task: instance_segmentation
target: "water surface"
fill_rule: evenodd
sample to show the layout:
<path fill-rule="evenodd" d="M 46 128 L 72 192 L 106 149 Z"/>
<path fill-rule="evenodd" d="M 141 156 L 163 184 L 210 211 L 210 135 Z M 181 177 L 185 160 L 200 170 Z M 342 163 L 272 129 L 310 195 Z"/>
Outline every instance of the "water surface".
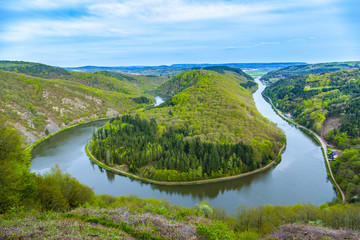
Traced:
<path fill-rule="evenodd" d="M 108 194 L 116 196 L 123 195 L 137 195 L 144 198 L 168 198 L 171 203 L 191 207 L 204 200 L 208 201 L 212 206 L 222 207 L 229 212 L 234 212 L 237 206 L 241 204 L 256 206 L 268 204 L 290 204 L 310 202 L 317 205 L 330 201 L 336 196 L 331 183 L 327 178 L 326 169 L 321 149 L 313 140 L 294 126 L 288 123 L 275 114 L 270 105 L 262 98 L 261 93 L 265 87 L 258 81 L 259 89 L 254 95 L 254 100 L 258 109 L 261 114 L 277 124 L 285 132 L 287 139 L 287 146 L 282 156 L 282 161 L 277 166 L 259 174 L 231 181 L 193 186 L 161 186 L 148 184 L 112 173 L 94 164 L 86 155 L 84 148 L 91 137 L 94 130 L 102 125 L 104 121 L 81 125 L 56 135 L 40 145 L 33 150 L 32 171 L 43 173 L 49 170 L 55 163 L 59 163 L 61 169 L 76 177 L 79 181 L 93 188 L 96 194 Z M 162 99 L 157 96 L 157 103 Z"/>

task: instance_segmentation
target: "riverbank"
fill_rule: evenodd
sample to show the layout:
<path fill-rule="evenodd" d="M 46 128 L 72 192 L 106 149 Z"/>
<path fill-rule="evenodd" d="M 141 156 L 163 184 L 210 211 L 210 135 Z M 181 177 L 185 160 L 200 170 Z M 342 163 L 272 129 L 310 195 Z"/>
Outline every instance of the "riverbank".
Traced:
<path fill-rule="evenodd" d="M 143 182 L 150 183 L 158 185 L 173 186 L 196 185 L 213 183 L 233 180 L 245 177 L 259 173 L 260 173 L 270 168 L 281 160 L 274 160 L 267 165 L 263 167 L 253 171 L 232 176 L 225 177 L 212 179 L 208 179 L 192 181 L 180 182 L 169 182 L 159 181 L 141 177 L 139 176 L 116 168 L 110 167 L 94 157 L 90 151 L 87 144 L 85 147 L 85 151 L 89 158 L 101 167 L 112 172 L 134 179 L 139 180 Z M 286 143 L 284 143 L 278 154 L 278 159 L 281 159 L 281 154 L 286 147 Z"/>
<path fill-rule="evenodd" d="M 267 96 L 263 94 L 263 98 L 268 99 L 268 101 L 276 113 L 278 115 L 284 120 L 296 126 L 301 130 L 310 136 L 321 146 L 328 173 L 329 174 L 331 178 L 330 179 L 332 183 L 335 187 L 336 187 L 338 195 L 337 193 L 338 198 L 341 198 L 343 203 L 347 202 L 346 201 L 346 198 L 344 193 L 335 179 L 334 175 L 331 168 L 330 162 L 326 153 L 327 153 L 327 146 L 323 139 L 317 134 L 313 131 L 299 124 L 283 115 L 281 111 L 275 107 L 271 99 Z"/>
<path fill-rule="evenodd" d="M 46 141 L 52 137 L 69 129 L 76 127 L 80 125 L 86 124 L 98 121 L 107 120 L 114 118 L 115 117 L 108 117 L 106 118 L 100 118 L 95 120 L 91 120 L 74 124 L 73 125 L 64 127 L 59 130 L 41 138 L 42 139 L 39 139 L 26 146 L 25 145 L 25 150 L 29 151 L 31 152 L 33 148 Z"/>

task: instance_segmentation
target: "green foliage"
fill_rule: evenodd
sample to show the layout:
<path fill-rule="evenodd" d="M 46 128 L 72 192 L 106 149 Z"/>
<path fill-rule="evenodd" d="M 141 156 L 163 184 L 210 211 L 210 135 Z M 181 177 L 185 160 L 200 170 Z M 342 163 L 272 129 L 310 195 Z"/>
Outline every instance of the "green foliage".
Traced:
<path fill-rule="evenodd" d="M 195 206 L 195 207 L 200 213 L 201 214 L 206 217 L 208 217 L 213 214 L 213 210 L 210 205 L 210 204 L 205 201 L 204 201 L 200 203 Z"/>
<path fill-rule="evenodd" d="M 336 180 L 337 180 L 340 186 L 346 194 L 347 201 L 352 202 L 360 202 L 360 183 L 359 179 L 360 173 L 360 155 L 359 151 L 352 148 L 345 150 L 342 155 L 337 158 L 333 164 L 333 169 L 336 176 Z"/>
<path fill-rule="evenodd" d="M 265 91 L 265 95 L 270 97 L 277 108 L 285 112 L 290 112 L 294 120 L 298 123 L 307 127 L 324 136 L 327 141 L 341 149 L 355 148 L 351 150 L 344 151 L 345 155 L 336 160 L 333 164 L 336 177 L 340 184 L 341 189 L 346 192 L 347 199 L 352 202 L 358 201 L 359 190 L 360 184 L 357 179 L 360 173 L 355 162 L 359 160 L 359 155 L 355 152 L 360 150 L 360 142 L 358 141 L 360 137 L 360 70 L 354 70 L 340 71 L 315 75 L 292 76 L 277 82 L 268 87 Z M 326 121 L 330 121 L 337 123 L 332 125 Z M 349 155 L 355 156 L 349 159 Z"/>
<path fill-rule="evenodd" d="M 4 119 L 0 118 L 0 187 L 1 191 L 0 198 L 0 214 L 8 210 L 12 207 L 20 206 L 32 202 L 35 194 L 36 194 L 36 186 L 33 178 L 33 174 L 30 173 L 29 167 L 31 158 L 29 152 L 25 151 L 22 146 L 22 140 L 16 130 L 10 127 L 5 123 Z"/>
<path fill-rule="evenodd" d="M 55 166 L 50 172 L 43 175 L 38 175 L 36 179 L 38 187 L 38 197 L 41 205 L 44 210 L 63 211 L 74 208 L 78 207 L 83 204 L 87 202 L 91 202 L 94 197 L 94 193 L 92 189 L 82 184 L 77 180 L 73 177 L 72 177 L 67 173 L 62 173 L 58 166 Z"/>
<path fill-rule="evenodd" d="M 272 151 L 275 156 L 285 140 L 284 136 L 278 128 L 260 115 L 256 109 L 250 92 L 240 86 L 240 80 L 241 76 L 235 77 L 227 73 L 223 74 L 207 70 L 200 70 L 186 72 L 175 77 L 158 88 L 163 94 L 175 94 L 171 98 L 158 107 L 141 112 L 139 112 L 140 116 L 148 119 L 155 118 L 159 124 L 159 129 L 180 128 L 189 128 L 189 139 L 200 137 L 202 141 L 221 143 L 235 143 L 241 141 L 248 144 L 253 142 L 254 137 L 261 141 L 265 139 L 272 142 Z M 256 159 L 263 159 L 260 155 Z"/>
<path fill-rule="evenodd" d="M 208 226 L 200 222 L 197 226 L 197 232 L 206 239 L 211 240 L 233 240 L 238 239 L 235 235 L 233 231 L 231 231 L 225 223 L 218 221 L 214 221 L 213 225 Z"/>
<path fill-rule="evenodd" d="M 346 70 L 360 68 L 360 62 L 351 61 L 349 62 L 342 62 L 322 63 L 316 64 L 298 65 L 290 66 L 269 72 L 261 78 L 262 81 L 271 83 L 290 76 L 298 75 L 317 74 L 342 70 Z"/>
<path fill-rule="evenodd" d="M 197 180 L 206 177 L 218 177 L 228 174 L 230 175 L 255 169 L 251 147 L 243 143 L 229 144 L 218 144 L 202 142 L 199 137 L 191 140 L 185 141 L 189 131 L 187 128 L 179 128 L 175 130 L 172 128 L 158 135 L 158 125 L 154 119 L 149 120 L 141 119 L 137 114 L 134 118 L 130 115 L 123 115 L 106 124 L 101 128 L 94 132 L 90 147 L 91 151 L 97 159 L 103 159 L 106 165 L 113 164 L 121 165 L 124 164 L 128 167 L 130 172 L 139 173 L 146 178 L 150 178 L 162 181 L 182 181 Z M 270 161 L 268 159 L 261 164 L 266 164 Z"/>

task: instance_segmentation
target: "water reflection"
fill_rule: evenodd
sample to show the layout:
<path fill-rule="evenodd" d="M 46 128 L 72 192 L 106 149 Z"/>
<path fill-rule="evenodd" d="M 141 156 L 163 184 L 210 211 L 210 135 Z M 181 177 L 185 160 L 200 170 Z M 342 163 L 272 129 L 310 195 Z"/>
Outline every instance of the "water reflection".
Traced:
<path fill-rule="evenodd" d="M 156 190 L 162 193 L 165 193 L 170 195 L 177 194 L 181 196 L 190 196 L 195 199 L 199 199 L 200 200 L 205 198 L 212 199 L 216 198 L 220 195 L 222 195 L 228 191 L 233 191 L 241 193 L 242 192 L 246 192 L 250 188 L 253 183 L 258 182 L 266 181 L 271 176 L 267 173 L 272 169 L 268 169 L 261 173 L 262 174 L 257 174 L 229 181 L 220 182 L 208 184 L 204 184 L 189 186 L 169 186 L 155 185 L 151 184 L 151 189 Z"/>

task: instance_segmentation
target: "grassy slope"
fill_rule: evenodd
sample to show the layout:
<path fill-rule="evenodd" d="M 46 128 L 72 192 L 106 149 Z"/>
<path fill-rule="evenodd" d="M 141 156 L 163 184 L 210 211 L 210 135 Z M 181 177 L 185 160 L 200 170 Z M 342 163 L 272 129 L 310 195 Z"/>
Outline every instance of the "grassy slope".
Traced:
<path fill-rule="evenodd" d="M 360 62 L 352 61 L 350 62 L 343 62 L 321 63 L 317 64 L 297 65 L 291 66 L 276 70 L 270 72 L 265 75 L 261 78 L 262 81 L 267 82 L 274 82 L 280 79 L 282 79 L 292 75 L 315 74 L 323 73 L 328 72 L 332 72 L 340 70 L 345 70 L 357 68 L 360 68 Z"/>
<path fill-rule="evenodd" d="M 216 239 L 220 240 L 283 239 L 356 239 L 360 238 L 359 223 L 356 216 L 359 212 L 359 207 L 354 205 L 341 205 L 316 207 L 310 204 L 297 204 L 293 206 L 274 206 L 268 205 L 256 208 L 241 207 L 233 217 L 227 216 L 223 209 L 210 207 L 205 201 L 192 208 L 187 208 L 169 204 L 167 200 L 143 199 L 132 196 L 113 197 L 105 195 L 96 196 L 95 202 L 87 206 L 60 213 L 51 211 L 43 212 L 34 210 L 27 212 L 22 209 L 14 210 L 0 216 L 0 239 L 7 239 L 136 239 Z"/>
<path fill-rule="evenodd" d="M 233 73 L 224 75 L 213 71 L 203 70 L 194 70 L 186 72 L 175 77 L 170 81 L 165 83 L 159 87 L 158 92 L 175 94 L 172 98 L 159 107 L 142 112 L 143 117 L 154 118 L 163 125 L 165 129 L 171 126 L 179 127 L 184 126 L 188 126 L 191 131 L 190 137 L 198 136 L 204 141 L 224 143 L 233 143 L 241 141 L 252 144 L 258 150 L 257 144 L 261 139 L 266 139 L 272 142 L 272 149 L 276 156 L 285 139 L 280 129 L 259 114 L 255 106 L 251 93 L 239 85 L 242 83 L 241 77 L 234 77 Z"/>
<path fill-rule="evenodd" d="M 84 85 L 78 82 L 65 80 L 45 79 L 18 73 L 0 70 L 0 115 L 4 115 L 12 124 L 17 124 L 17 128 L 27 135 L 29 140 L 33 140 L 44 134 L 45 128 L 49 128 L 50 131 L 55 130 L 64 125 L 79 120 L 84 120 L 100 116 L 112 116 L 126 110 L 144 106 L 135 102 L 133 98 L 144 96 L 150 98 L 141 91 L 130 85 L 123 88 L 119 85 L 113 90 L 109 90 L 108 86 L 99 89 Z M 105 84 L 107 78 L 103 78 Z M 121 82 L 114 79 L 114 82 Z M 112 79 L 108 80 L 111 84 Z"/>

